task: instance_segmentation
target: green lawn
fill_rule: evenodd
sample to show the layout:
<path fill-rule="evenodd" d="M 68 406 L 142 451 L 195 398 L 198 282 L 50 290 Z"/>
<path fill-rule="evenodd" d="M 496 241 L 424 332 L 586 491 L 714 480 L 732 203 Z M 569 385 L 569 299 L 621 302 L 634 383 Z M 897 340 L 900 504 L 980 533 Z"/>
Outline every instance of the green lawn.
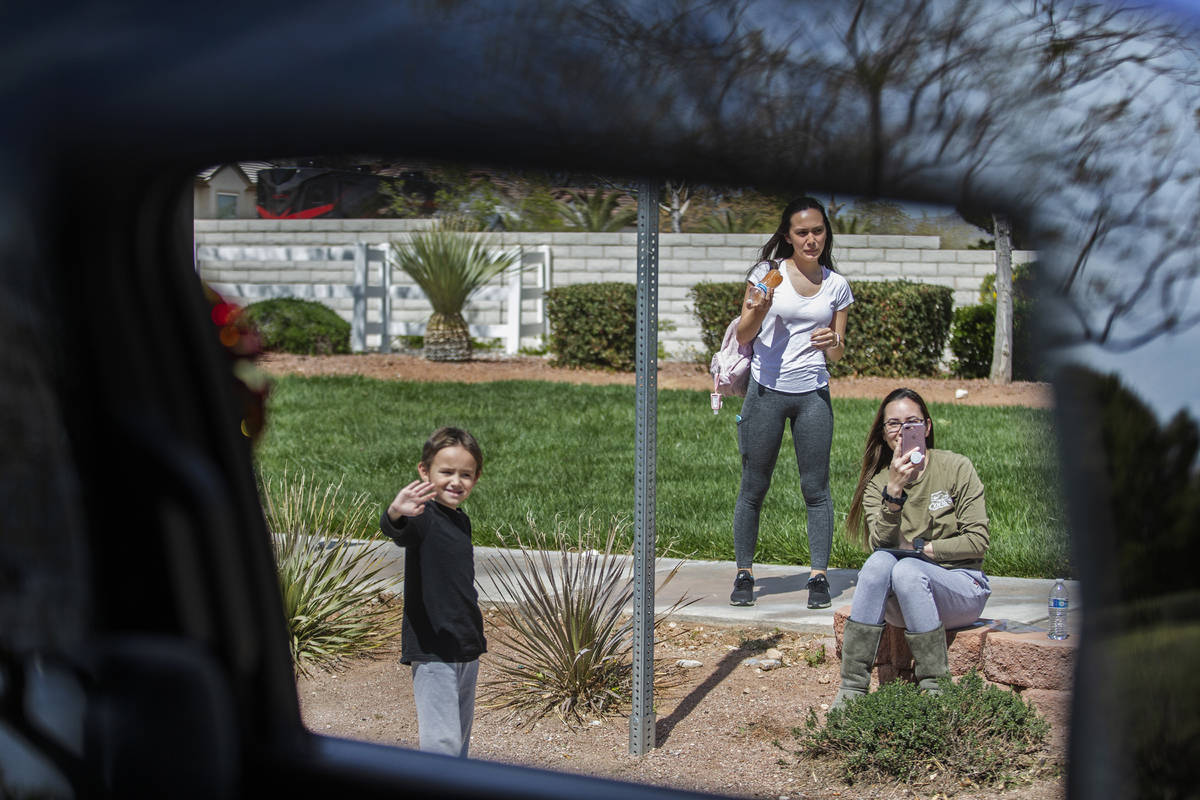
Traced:
<path fill-rule="evenodd" d="M 435 427 L 451 424 L 469 429 L 480 441 L 485 459 L 483 475 L 467 505 L 478 545 L 498 544 L 497 530 L 527 530 L 527 516 L 547 528 L 556 515 L 569 520 L 584 514 L 632 516 L 634 501 L 635 436 L 635 388 L 626 386 L 590 386 L 520 381 L 473 384 L 383 382 L 359 377 L 282 377 L 274 383 L 268 407 L 267 429 L 255 455 L 261 475 L 306 472 L 320 484 L 345 480 L 346 487 L 366 492 L 383 507 L 401 486 L 413 480 L 422 442 Z M 938 446 L 970 456 L 986 487 L 993 542 L 984 568 L 994 575 L 1050 577 L 1068 574 L 1068 545 L 1060 498 L 1051 414 L 1044 409 L 932 406 Z M 657 519 L 658 549 L 702 559 L 733 559 L 731 521 L 739 480 L 735 419 L 741 402 L 734 398 L 714 417 L 705 392 L 665 389 L 658 394 Z M 808 564 L 804 508 L 789 437 L 785 436 L 773 484 L 763 507 L 758 562 Z M 835 429 L 831 471 L 836 520 L 833 566 L 859 567 L 865 555 L 844 541 L 842 528 L 856 479 L 862 444 L 877 404 L 874 400 L 834 399 Z"/>

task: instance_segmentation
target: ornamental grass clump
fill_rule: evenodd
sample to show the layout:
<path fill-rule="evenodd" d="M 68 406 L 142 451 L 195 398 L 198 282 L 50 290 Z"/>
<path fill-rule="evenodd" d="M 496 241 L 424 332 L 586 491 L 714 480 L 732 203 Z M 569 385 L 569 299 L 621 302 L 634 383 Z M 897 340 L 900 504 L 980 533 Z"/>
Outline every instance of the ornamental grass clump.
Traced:
<path fill-rule="evenodd" d="M 510 552 L 502 553 L 501 568 L 490 576 L 500 600 L 495 609 L 502 624 L 497 635 L 502 646 L 494 659 L 500 676 L 481 685 L 481 703 L 484 707 L 509 709 L 509 719 L 519 717 L 526 726 L 552 713 L 570 727 L 584 724 L 591 718 L 621 711 L 631 697 L 633 621 L 624 614 L 633 597 L 633 558 L 614 549 L 628 523 L 614 519 L 603 533 L 591 516 L 580 516 L 577 532 L 568 533 L 556 519 L 553 532 L 540 531 L 530 520 L 530 534 L 522 540 L 514 534 Z M 654 619 L 655 632 L 670 614 L 693 601 L 681 599 Z M 673 578 L 683 562 L 678 563 L 661 582 L 659 590 Z M 661 683 L 667 674 L 655 669 L 656 682 Z"/>
<path fill-rule="evenodd" d="M 971 784 L 1005 786 L 1037 777 L 1048 768 L 1040 755 L 1050 726 L 1017 693 L 986 685 L 973 668 L 957 682 L 942 678 L 943 695 L 932 696 L 906 681 L 891 681 L 873 692 L 828 712 L 823 725 L 811 707 L 805 727 L 792 729 L 803 749 L 796 755 L 832 759 L 841 777 L 849 784 L 858 779 L 897 780 L 933 791 L 954 791 Z"/>
<path fill-rule="evenodd" d="M 403 602 L 392 593 L 391 582 L 380 575 L 387 563 L 382 542 L 363 539 L 375 529 L 375 507 L 366 494 L 344 494 L 342 483 L 322 487 L 313 484 L 305 474 L 291 481 L 285 473 L 281 478 L 264 480 L 261 485 L 262 506 L 272 539 L 294 666 L 299 674 L 310 675 L 315 667 L 331 672 L 348 659 L 368 654 L 398 634 Z"/>
<path fill-rule="evenodd" d="M 424 356 L 430 361 L 465 361 L 471 357 L 472 341 L 462 310 L 470 296 L 490 280 L 513 265 L 518 257 L 515 253 L 491 250 L 491 241 L 481 234 L 470 233 L 450 227 L 439 227 L 430 231 L 414 233 L 408 241 L 392 244 L 395 262 L 422 289 L 433 309 L 424 333 Z"/>

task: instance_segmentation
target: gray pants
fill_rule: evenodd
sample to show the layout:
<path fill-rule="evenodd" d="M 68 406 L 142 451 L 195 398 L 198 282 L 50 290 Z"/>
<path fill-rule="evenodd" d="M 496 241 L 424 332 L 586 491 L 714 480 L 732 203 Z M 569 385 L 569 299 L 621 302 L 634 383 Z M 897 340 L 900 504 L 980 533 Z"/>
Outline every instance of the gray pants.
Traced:
<path fill-rule="evenodd" d="M 420 751 L 467 757 L 474 714 L 475 695 L 479 664 L 478 659 L 468 662 L 420 662 L 412 664 L 413 690 L 417 712 Z"/>
<path fill-rule="evenodd" d="M 738 426 L 738 437 L 742 463 L 741 483 L 734 514 L 733 527 L 736 563 L 739 568 L 750 568 L 756 551 L 761 507 L 770 485 L 786 423 L 790 420 L 796 460 L 807 511 L 807 530 L 811 567 L 816 570 L 827 570 L 832 545 L 833 529 L 833 508 L 829 483 L 829 465 L 833 431 L 833 415 L 828 387 L 798 394 L 780 392 L 762 387 L 751 377 Z"/>
<path fill-rule="evenodd" d="M 875 552 L 867 560 L 859 572 L 850 618 L 860 623 L 878 625 L 885 620 L 892 625 L 906 628 L 911 633 L 922 633 L 934 630 L 942 623 L 948 630 L 969 625 L 979 618 L 990 595 L 987 578 L 980 570 L 947 569 L 919 558 L 898 558 L 886 552 Z"/>

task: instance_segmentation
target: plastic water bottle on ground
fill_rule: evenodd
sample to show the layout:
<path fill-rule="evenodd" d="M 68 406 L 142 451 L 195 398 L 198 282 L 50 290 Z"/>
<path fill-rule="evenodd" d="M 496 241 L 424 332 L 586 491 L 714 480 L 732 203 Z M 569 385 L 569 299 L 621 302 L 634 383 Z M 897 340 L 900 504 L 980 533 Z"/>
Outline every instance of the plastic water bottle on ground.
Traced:
<path fill-rule="evenodd" d="M 1048 613 L 1049 629 L 1048 638 L 1055 640 L 1063 640 L 1068 638 L 1067 625 L 1067 617 L 1069 601 L 1068 592 L 1063 579 L 1059 578 L 1056 581 L 1049 594 L 1048 601 Z"/>

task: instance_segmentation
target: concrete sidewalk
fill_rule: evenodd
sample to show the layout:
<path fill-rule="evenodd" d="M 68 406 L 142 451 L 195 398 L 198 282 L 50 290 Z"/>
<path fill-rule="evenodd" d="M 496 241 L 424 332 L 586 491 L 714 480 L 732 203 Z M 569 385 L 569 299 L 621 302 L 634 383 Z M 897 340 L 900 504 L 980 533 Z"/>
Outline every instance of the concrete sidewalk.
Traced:
<path fill-rule="evenodd" d="M 665 611 L 682 596 L 696 601 L 674 614 L 674 619 L 724 626 L 753 626 L 804 632 L 833 634 L 834 610 L 852 603 L 858 572 L 852 569 L 833 569 L 829 571 L 832 600 L 831 608 L 808 610 L 805 584 L 810 574 L 808 566 L 755 564 L 756 605 L 751 607 L 730 607 L 728 599 L 736 569 L 733 561 L 685 561 L 677 575 L 655 595 L 656 611 Z M 1006 629 L 1015 632 L 1046 630 L 1048 595 L 1054 580 L 996 577 L 988 576 L 992 594 L 984 611 L 984 618 L 1006 621 Z M 503 566 L 504 555 L 518 553 L 495 548 L 475 547 L 476 574 L 482 603 L 499 600 L 490 574 Z M 1069 628 L 1073 634 L 1078 632 L 1079 588 L 1077 581 L 1067 581 L 1070 598 Z M 388 543 L 388 554 L 394 558 L 385 574 L 403 577 L 403 549 Z M 660 559 L 656 569 L 656 585 L 660 584 L 679 559 Z"/>

